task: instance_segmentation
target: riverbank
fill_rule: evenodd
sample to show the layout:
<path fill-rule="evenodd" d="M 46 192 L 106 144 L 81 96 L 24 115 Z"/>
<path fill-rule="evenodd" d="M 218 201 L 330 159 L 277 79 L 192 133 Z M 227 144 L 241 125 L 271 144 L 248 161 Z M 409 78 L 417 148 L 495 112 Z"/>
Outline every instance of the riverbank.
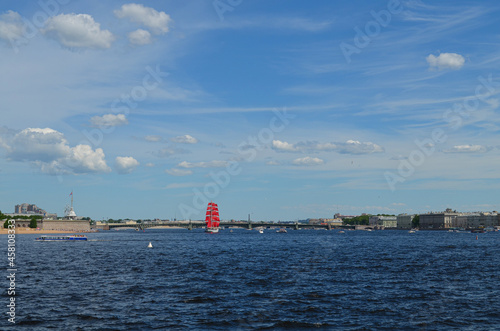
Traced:
<path fill-rule="evenodd" d="M 81 233 L 85 233 L 83 232 L 73 232 L 69 231 L 53 230 L 39 230 L 28 228 L 17 228 L 16 227 L 15 232 L 16 235 L 21 234 L 68 234 Z M 8 233 L 8 229 L 6 229 L 2 228 L 1 230 L 0 228 L 0 235 L 7 235 Z"/>

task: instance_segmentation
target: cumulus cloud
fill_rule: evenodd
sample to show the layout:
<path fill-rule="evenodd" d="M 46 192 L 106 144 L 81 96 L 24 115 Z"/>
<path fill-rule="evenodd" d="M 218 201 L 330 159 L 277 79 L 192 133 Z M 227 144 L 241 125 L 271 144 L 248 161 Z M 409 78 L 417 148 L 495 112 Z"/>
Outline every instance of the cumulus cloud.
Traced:
<path fill-rule="evenodd" d="M 70 154 L 62 164 L 65 165 L 70 166 L 75 173 L 100 172 L 109 172 L 110 170 L 105 161 L 105 155 L 102 149 L 98 147 L 95 151 L 88 145 L 78 145 L 70 149 L 72 150 Z"/>
<path fill-rule="evenodd" d="M 51 174 L 75 174 L 90 173 L 109 172 L 110 168 L 106 164 L 104 151 L 99 148 L 94 150 L 88 145 L 78 145 L 74 147 L 70 147 L 63 134 L 55 130 L 48 128 L 27 128 L 2 141 L 2 146 L 7 150 L 7 158 L 13 161 L 28 162 L 40 168 L 40 171 Z"/>
<path fill-rule="evenodd" d="M 70 148 L 67 141 L 62 133 L 49 128 L 28 128 L 16 134 L 10 143 L 4 142 L 5 145 L 8 151 L 7 156 L 11 159 L 17 161 L 35 161 L 50 162 L 60 158 L 63 158 L 70 154 Z"/>
<path fill-rule="evenodd" d="M 273 140 L 272 143 L 272 148 L 278 151 L 295 152 L 299 152 L 300 150 L 300 148 L 299 147 L 289 143 L 280 141 L 278 140 Z"/>
<path fill-rule="evenodd" d="M 128 36 L 129 41 L 131 44 L 140 46 L 152 43 L 152 40 L 150 32 L 146 30 L 140 29 L 134 31 L 129 33 Z"/>
<path fill-rule="evenodd" d="M 193 172 L 191 170 L 183 169 L 178 169 L 175 168 L 171 169 L 166 169 L 165 172 L 173 176 L 182 176 L 191 175 Z"/>
<path fill-rule="evenodd" d="M 307 156 L 307 157 L 302 158 L 298 158 L 292 161 L 293 166 L 294 165 L 301 166 L 312 166 L 324 164 L 324 160 L 323 160 L 319 158 L 315 158 Z"/>
<path fill-rule="evenodd" d="M 93 126 L 98 127 L 113 127 L 125 125 L 129 123 L 127 119 L 124 114 L 116 114 L 118 115 L 110 114 L 105 114 L 107 115 L 100 116 L 96 116 L 92 117 L 90 121 Z"/>
<path fill-rule="evenodd" d="M 44 29 L 41 30 L 47 37 L 54 39 L 64 46 L 70 48 L 80 48 L 103 49 L 110 48 L 115 38 L 111 32 L 107 30 L 101 30 L 100 24 L 94 21 L 93 17 L 87 14 L 61 14 L 49 18 L 46 22 Z"/>
<path fill-rule="evenodd" d="M 447 150 L 443 150 L 444 153 L 483 153 L 487 152 L 492 148 L 480 145 L 470 145 L 466 144 L 468 145 L 457 145 Z"/>
<path fill-rule="evenodd" d="M 465 59 L 461 55 L 454 53 L 440 53 L 437 57 L 431 54 L 426 58 L 430 68 L 434 68 L 439 70 L 448 69 L 457 70 L 461 68 L 465 63 Z"/>
<path fill-rule="evenodd" d="M 171 137 L 171 141 L 177 143 L 191 144 L 195 144 L 199 141 L 197 139 L 189 135 L 182 135 L 184 136 L 179 136 L 172 138 Z"/>
<path fill-rule="evenodd" d="M 115 167 L 116 171 L 120 174 L 128 174 L 135 170 L 139 165 L 140 164 L 137 160 L 132 157 L 116 157 L 115 162 Z"/>
<path fill-rule="evenodd" d="M 124 5 L 118 10 L 113 11 L 118 18 L 127 18 L 131 21 L 135 23 L 141 24 L 149 28 L 153 33 L 158 35 L 167 33 L 169 30 L 169 25 L 172 21 L 169 15 L 164 12 L 159 12 L 153 8 L 147 7 L 141 4 L 130 3 Z"/>
<path fill-rule="evenodd" d="M 23 32 L 24 24 L 22 18 L 18 13 L 10 10 L 5 13 L 0 15 L 0 38 L 5 40 L 11 43 L 18 39 L 22 38 L 24 31 Z"/>
<path fill-rule="evenodd" d="M 384 148 L 371 142 L 362 142 L 350 140 L 344 143 L 340 142 L 330 143 L 308 142 L 300 142 L 296 144 L 290 144 L 290 143 L 277 140 L 273 140 L 272 145 L 273 149 L 279 152 L 307 152 L 334 151 L 343 154 L 364 154 L 384 152 Z"/>
<path fill-rule="evenodd" d="M 221 161 L 213 160 L 215 161 L 203 162 L 192 163 L 190 162 L 184 161 L 178 164 L 177 166 L 181 168 L 211 168 L 226 167 L 228 163 L 227 161 Z"/>

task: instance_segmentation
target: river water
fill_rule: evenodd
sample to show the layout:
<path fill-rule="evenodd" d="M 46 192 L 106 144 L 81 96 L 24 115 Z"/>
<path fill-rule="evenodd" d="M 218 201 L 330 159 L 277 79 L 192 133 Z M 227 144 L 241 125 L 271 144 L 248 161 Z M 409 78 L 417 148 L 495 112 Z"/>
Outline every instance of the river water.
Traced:
<path fill-rule="evenodd" d="M 122 230 L 88 234 L 88 242 L 34 242 L 35 235 L 18 235 L 16 239 L 16 328 L 31 330 L 57 329 L 64 330 L 136 330 L 159 329 L 184 330 L 283 330 L 287 329 L 360 330 L 404 329 L 409 330 L 487 330 L 500 329 L 500 232 L 477 234 L 422 231 L 411 234 L 406 231 L 351 231 L 289 230 L 286 234 L 267 229 L 264 234 L 243 229 L 225 230 L 217 234 L 206 234 L 201 229 L 192 230 L 149 229 L 144 232 Z M 2 235 L 0 246 L 5 253 L 5 268 L 7 268 L 7 237 Z M 4 289 L 2 293 L 3 308 L 8 303 L 7 282 L 3 276 Z M 0 326 L 3 330 L 10 325 L 5 307 Z M 150 241 L 154 248 L 146 248 Z"/>

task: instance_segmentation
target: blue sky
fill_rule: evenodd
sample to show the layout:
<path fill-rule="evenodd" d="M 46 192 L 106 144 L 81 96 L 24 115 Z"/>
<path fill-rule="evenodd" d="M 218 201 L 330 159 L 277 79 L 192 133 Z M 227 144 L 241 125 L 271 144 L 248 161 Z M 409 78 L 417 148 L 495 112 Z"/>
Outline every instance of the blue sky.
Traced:
<path fill-rule="evenodd" d="M 2 1 L 0 11 L 0 94 L 0 210 L 12 213 L 15 204 L 29 202 L 61 215 L 73 190 L 77 214 L 94 218 L 202 218 L 207 200 L 218 202 L 222 219 L 246 219 L 250 213 L 253 220 L 293 220 L 311 217 L 332 217 L 336 211 L 344 214 L 422 212 L 452 208 L 463 211 L 500 210 L 496 197 L 500 186 L 498 175 L 499 153 L 500 36 L 498 18 L 500 7 L 495 1 L 366 1 L 346 2 L 322 1 L 151 1 L 145 2 L 48 0 L 44 1 Z"/>

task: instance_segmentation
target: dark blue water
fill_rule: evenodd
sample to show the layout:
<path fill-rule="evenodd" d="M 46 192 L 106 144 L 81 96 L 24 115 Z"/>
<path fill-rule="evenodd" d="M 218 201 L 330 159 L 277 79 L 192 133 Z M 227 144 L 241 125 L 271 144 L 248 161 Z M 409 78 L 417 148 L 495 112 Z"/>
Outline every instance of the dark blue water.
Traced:
<path fill-rule="evenodd" d="M 146 329 L 199 330 L 303 329 L 346 330 L 414 329 L 419 330 L 485 330 L 500 329 L 500 233 L 475 234 L 422 231 L 412 234 L 405 231 L 346 231 L 345 235 L 334 231 L 302 230 L 279 234 L 269 230 L 263 234 L 246 230 L 225 230 L 218 234 L 206 234 L 200 230 L 147 230 L 146 232 L 118 231 L 89 234 L 89 242 L 34 242 L 34 235 L 17 235 L 16 328 L 74 330 L 142 330 Z M 2 235 L 0 251 L 4 251 L 6 267 L 7 237 Z M 6 280 L 2 294 L 3 308 L 8 303 Z M 3 312 L 0 327 L 8 327 L 7 315 Z M 151 241 L 154 249 L 146 248 Z"/>

